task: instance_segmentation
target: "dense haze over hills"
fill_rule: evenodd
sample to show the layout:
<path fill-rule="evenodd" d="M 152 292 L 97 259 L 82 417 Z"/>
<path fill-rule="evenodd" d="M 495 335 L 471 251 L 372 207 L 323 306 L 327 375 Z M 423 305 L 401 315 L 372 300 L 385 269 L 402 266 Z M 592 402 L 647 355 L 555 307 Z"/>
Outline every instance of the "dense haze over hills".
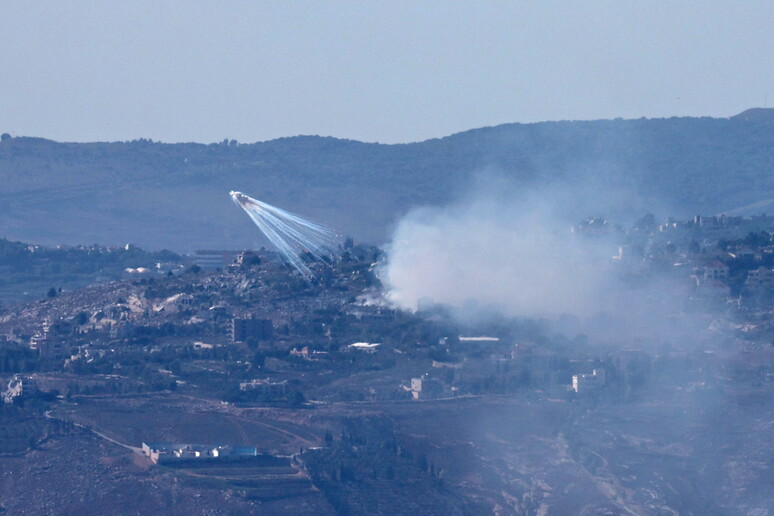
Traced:
<path fill-rule="evenodd" d="M 685 118 L 549 122 L 530 124 L 512 124 L 476 129 L 439 139 L 410 144 L 385 145 L 313 136 L 301 136 L 251 144 L 163 144 L 145 140 L 113 143 L 60 143 L 38 138 L 16 137 L 0 142 L 0 226 L 4 237 L 38 243 L 133 243 L 145 247 L 189 251 L 199 248 L 237 248 L 264 245 L 250 221 L 229 201 L 228 192 L 233 189 L 325 223 L 354 238 L 380 243 L 386 241 L 398 220 L 413 207 L 443 204 L 460 196 L 481 175 L 504 177 L 518 188 L 560 184 L 587 201 L 576 204 L 574 216 L 599 215 L 620 218 L 639 216 L 651 210 L 656 216 L 706 214 L 722 212 L 760 213 L 774 197 L 774 123 L 769 110 L 757 109 L 752 115 L 729 118 Z"/>

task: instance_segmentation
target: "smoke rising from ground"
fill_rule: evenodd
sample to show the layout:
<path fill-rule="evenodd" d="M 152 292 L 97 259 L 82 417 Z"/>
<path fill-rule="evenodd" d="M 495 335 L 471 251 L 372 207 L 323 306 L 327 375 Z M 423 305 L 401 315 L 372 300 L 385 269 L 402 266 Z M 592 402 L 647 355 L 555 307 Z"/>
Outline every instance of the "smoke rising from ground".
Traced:
<path fill-rule="evenodd" d="M 517 348 L 532 340 L 557 358 L 567 358 L 569 372 L 555 373 L 565 385 L 597 355 L 609 375 L 601 399 L 617 400 L 588 409 L 595 415 L 575 420 L 565 436 L 574 457 L 595 457 L 584 464 L 594 476 L 611 464 L 624 465 L 627 476 L 642 462 L 644 443 L 675 443 L 669 446 L 654 445 L 649 449 L 647 470 L 658 476 L 643 483 L 646 473 L 618 478 L 621 484 L 638 485 L 630 492 L 649 493 L 651 512 L 690 512 L 693 505 L 698 512 L 738 513 L 740 500 L 762 514 L 771 506 L 770 489 L 754 487 L 769 471 L 754 464 L 767 434 L 756 430 L 752 442 L 748 433 L 770 417 L 772 402 L 765 385 L 753 372 L 759 367 L 748 350 L 736 357 L 734 350 L 742 348 L 732 319 L 727 317 L 726 295 L 716 304 L 703 302 L 690 287 L 689 269 L 674 266 L 680 253 L 664 253 L 665 240 L 638 224 L 627 234 L 613 229 L 570 232 L 585 216 L 606 216 L 626 224 L 650 210 L 671 213 L 639 197 L 635 188 L 612 190 L 583 182 L 517 191 L 506 181 L 496 179 L 482 182 L 460 201 L 444 207 L 418 209 L 405 216 L 396 228 L 380 275 L 390 301 L 403 308 L 414 309 L 428 301 L 450 306 L 464 330 L 497 328 L 485 318 L 493 310 L 515 318 L 515 328 L 522 318 L 545 318 L 548 339 L 535 338 L 526 331 L 514 332 Z M 486 434 L 509 433 L 505 418 L 512 417 L 525 427 L 539 428 L 537 423 L 504 409 L 487 420 L 470 420 Z M 623 243 L 643 248 L 624 261 L 612 258 Z M 632 498 L 618 507 L 619 512 L 648 513 Z M 736 490 L 740 471 L 756 481 Z M 517 354 L 510 364 L 535 364 L 528 356 Z M 687 477 L 685 471 L 698 472 L 678 491 L 672 487 Z M 758 404 L 739 402 L 748 392 L 756 392 Z M 611 439 L 631 444 L 607 446 Z M 691 454 L 672 452 L 690 446 Z M 683 460 L 693 462 L 689 467 L 678 466 Z"/>
<path fill-rule="evenodd" d="M 544 317 L 552 319 L 566 313 L 587 317 L 603 312 L 619 315 L 623 311 L 640 315 L 653 312 L 652 307 L 641 307 L 645 295 L 631 297 L 612 259 L 618 244 L 609 236 L 572 234 L 571 227 L 579 222 L 579 213 L 590 215 L 603 214 L 586 210 L 610 210 L 601 199 L 613 197 L 591 187 L 579 188 L 575 185 L 548 186 L 528 192 L 517 191 L 506 181 L 490 178 L 480 182 L 466 199 L 441 208 L 423 208 L 412 211 L 398 224 L 388 248 L 388 260 L 381 272 L 381 277 L 388 290 L 388 299 L 399 307 L 413 310 L 427 301 L 458 308 L 463 312 L 492 309 L 509 316 Z M 627 195 L 617 195 L 619 209 L 626 204 Z"/>

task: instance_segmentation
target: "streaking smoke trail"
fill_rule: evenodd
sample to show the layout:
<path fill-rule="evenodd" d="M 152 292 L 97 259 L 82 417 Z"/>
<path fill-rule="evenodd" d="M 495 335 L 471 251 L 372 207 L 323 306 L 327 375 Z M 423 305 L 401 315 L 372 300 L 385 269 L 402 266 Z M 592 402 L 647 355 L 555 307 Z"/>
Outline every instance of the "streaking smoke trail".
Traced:
<path fill-rule="evenodd" d="M 309 252 L 315 259 L 321 260 L 334 256 L 337 251 L 338 236 L 334 230 L 325 226 L 306 220 L 299 216 L 263 202 L 256 200 L 238 191 L 231 191 L 230 196 L 235 203 L 241 207 L 288 263 L 301 273 L 307 279 L 311 279 L 314 275 L 301 256 Z"/>

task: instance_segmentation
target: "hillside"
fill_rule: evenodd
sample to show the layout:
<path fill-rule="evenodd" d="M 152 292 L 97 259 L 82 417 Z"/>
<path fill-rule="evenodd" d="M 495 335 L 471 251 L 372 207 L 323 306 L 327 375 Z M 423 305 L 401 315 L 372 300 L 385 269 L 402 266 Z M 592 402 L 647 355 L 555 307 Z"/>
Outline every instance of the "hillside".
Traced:
<path fill-rule="evenodd" d="M 748 121 L 769 121 L 774 120 L 774 108 L 750 108 L 734 116 L 733 118 Z"/>
<path fill-rule="evenodd" d="M 682 118 L 512 124 L 478 129 L 414 144 L 385 145 L 313 136 L 301 136 L 251 144 L 163 144 L 145 140 L 110 143 L 60 143 L 38 138 L 19 137 L 0 141 L 0 237 L 45 244 L 118 244 L 130 242 L 146 248 L 188 251 L 198 248 L 248 247 L 261 244 L 258 233 L 244 214 L 229 202 L 228 192 L 233 189 L 326 223 L 355 238 L 380 243 L 388 238 L 392 226 L 410 207 L 447 202 L 466 189 L 477 172 L 496 172 L 525 187 L 540 182 L 568 182 L 589 200 L 579 206 L 605 216 L 640 215 L 646 211 L 679 216 L 735 210 L 742 207 L 764 212 L 774 194 L 774 121 L 766 117 L 725 118 Z"/>

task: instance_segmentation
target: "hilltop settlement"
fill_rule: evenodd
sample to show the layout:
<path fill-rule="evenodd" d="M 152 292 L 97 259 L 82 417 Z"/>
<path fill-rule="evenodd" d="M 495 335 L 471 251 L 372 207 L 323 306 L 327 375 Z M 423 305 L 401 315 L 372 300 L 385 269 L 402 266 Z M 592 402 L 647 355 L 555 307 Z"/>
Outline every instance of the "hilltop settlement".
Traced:
<path fill-rule="evenodd" d="M 268 250 L 203 250 L 189 256 L 145 252 L 136 248 L 49 248 L 4 241 L 6 278 L 24 277 L 24 292 L 5 281 L 0 316 L 0 513 L 33 506 L 37 513 L 97 511 L 97 507 L 133 507 L 135 511 L 219 514 L 329 513 L 536 514 L 559 513 L 722 514 L 774 509 L 767 487 L 774 473 L 772 383 L 774 344 L 774 216 L 714 216 L 660 221 L 647 214 L 627 229 L 595 216 L 576 224 L 563 238 L 589 241 L 611 251 L 598 264 L 643 302 L 645 324 L 637 325 L 602 308 L 589 318 L 566 314 L 553 320 L 510 317 L 481 306 L 475 317 L 459 318 L 456 309 L 424 298 L 412 313 L 390 305 L 379 277 L 384 255 L 379 248 L 346 240 L 334 261 L 307 259 L 315 278 L 308 281 Z M 38 488 L 60 474 L 69 477 L 45 491 Z"/>

